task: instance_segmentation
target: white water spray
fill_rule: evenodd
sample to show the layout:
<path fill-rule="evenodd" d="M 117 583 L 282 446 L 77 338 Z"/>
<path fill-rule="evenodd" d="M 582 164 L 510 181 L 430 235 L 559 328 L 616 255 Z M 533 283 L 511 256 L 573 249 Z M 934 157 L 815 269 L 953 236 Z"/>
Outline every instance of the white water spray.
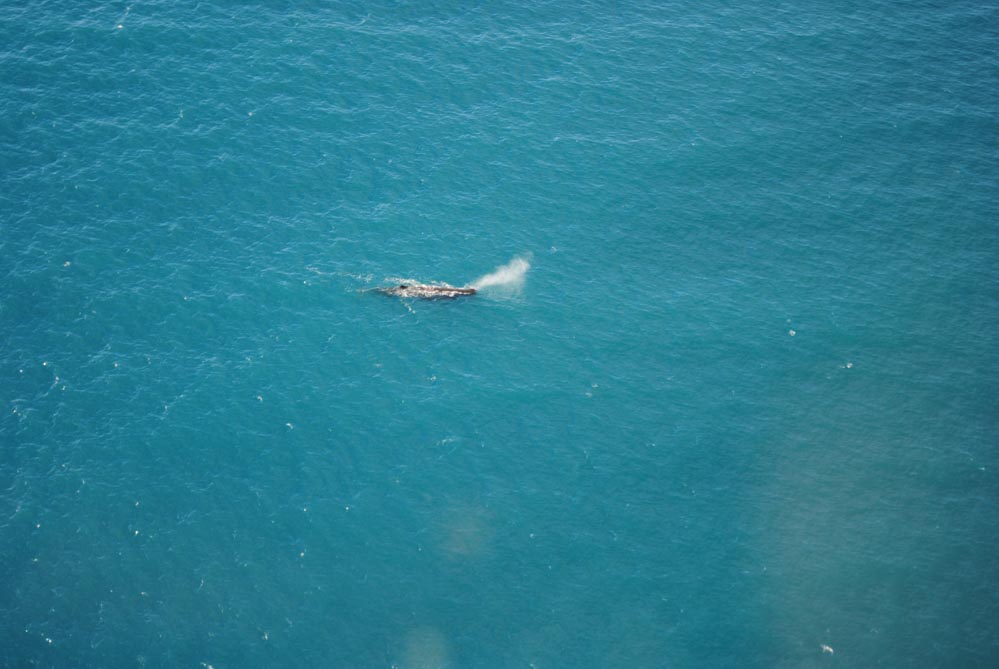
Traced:
<path fill-rule="evenodd" d="M 526 278 L 526 274 L 530 268 L 530 262 L 525 257 L 516 257 L 505 265 L 499 267 L 494 271 L 479 278 L 470 284 L 471 288 L 478 290 L 495 287 L 501 287 L 507 290 L 517 290 L 523 286 Z"/>

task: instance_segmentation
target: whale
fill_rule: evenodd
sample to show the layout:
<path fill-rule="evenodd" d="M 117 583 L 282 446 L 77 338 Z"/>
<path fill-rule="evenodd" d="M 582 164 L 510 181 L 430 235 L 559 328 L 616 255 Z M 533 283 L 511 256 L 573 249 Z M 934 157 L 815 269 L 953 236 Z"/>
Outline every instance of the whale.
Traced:
<path fill-rule="evenodd" d="M 431 285 L 430 284 L 403 284 L 375 289 L 380 293 L 392 296 L 407 298 L 432 299 L 452 299 L 464 296 L 471 296 L 477 293 L 476 289 L 467 287 L 462 288 L 445 285 Z"/>

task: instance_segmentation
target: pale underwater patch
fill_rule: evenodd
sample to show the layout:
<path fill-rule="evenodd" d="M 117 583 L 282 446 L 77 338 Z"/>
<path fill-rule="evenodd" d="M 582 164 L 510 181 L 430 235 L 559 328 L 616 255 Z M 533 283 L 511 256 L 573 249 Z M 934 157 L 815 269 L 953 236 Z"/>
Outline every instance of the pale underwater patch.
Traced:
<path fill-rule="evenodd" d="M 445 669 L 451 666 L 450 659 L 451 652 L 449 644 L 443 633 L 434 627 L 422 626 L 410 630 L 405 636 L 402 661 L 398 669 Z"/>

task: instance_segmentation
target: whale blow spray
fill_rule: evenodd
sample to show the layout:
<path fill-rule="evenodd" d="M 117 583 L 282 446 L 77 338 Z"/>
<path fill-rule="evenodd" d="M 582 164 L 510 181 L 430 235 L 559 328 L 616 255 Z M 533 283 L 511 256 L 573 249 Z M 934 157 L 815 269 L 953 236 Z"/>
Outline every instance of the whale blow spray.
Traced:
<path fill-rule="evenodd" d="M 525 281 L 527 272 L 530 268 L 530 264 L 525 257 L 515 257 L 514 259 L 494 271 L 475 280 L 469 286 L 477 290 L 495 287 L 501 287 L 507 290 L 514 291 L 522 287 Z"/>

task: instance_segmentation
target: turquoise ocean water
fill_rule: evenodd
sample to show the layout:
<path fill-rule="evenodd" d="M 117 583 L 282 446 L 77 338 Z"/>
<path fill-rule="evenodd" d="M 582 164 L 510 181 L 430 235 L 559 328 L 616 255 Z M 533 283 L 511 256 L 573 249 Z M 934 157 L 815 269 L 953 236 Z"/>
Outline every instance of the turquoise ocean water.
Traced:
<path fill-rule="evenodd" d="M 988 667 L 999 653 L 999 218 L 999 6 L 994 2 L 871 2 L 172 3 L 7 2 L 0 6 L 0 667 Z M 523 282 L 447 303 L 398 300 L 367 290 L 404 279 L 466 284 L 517 257 L 531 263 Z"/>

